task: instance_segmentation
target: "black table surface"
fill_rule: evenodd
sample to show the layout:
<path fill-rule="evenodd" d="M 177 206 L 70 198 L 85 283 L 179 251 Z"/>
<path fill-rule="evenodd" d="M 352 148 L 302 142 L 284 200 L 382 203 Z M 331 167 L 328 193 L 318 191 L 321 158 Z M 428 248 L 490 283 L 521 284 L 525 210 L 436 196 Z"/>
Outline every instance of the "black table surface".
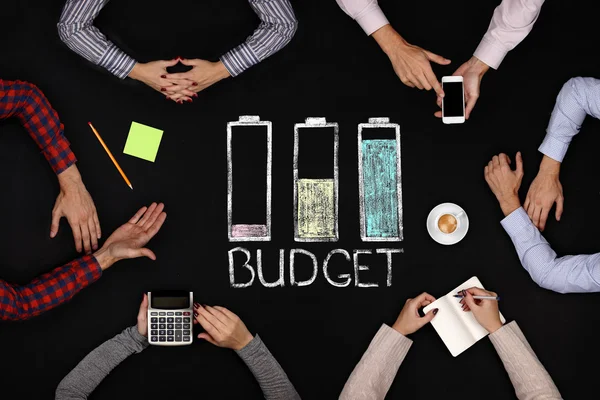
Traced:
<path fill-rule="evenodd" d="M 598 76 L 597 23 L 592 1 L 548 0 L 530 36 L 507 56 L 499 69 L 484 76 L 481 97 L 468 123 L 448 127 L 435 118 L 435 94 L 407 88 L 397 79 L 385 54 L 332 0 L 292 0 L 300 26 L 292 42 L 280 52 L 236 78 L 225 80 L 201 93 L 192 104 L 178 105 L 132 80 L 122 81 L 91 65 L 62 44 L 55 29 L 64 0 L 6 0 L 2 2 L 0 77 L 37 83 L 59 113 L 86 185 L 97 207 L 105 238 L 143 205 L 163 200 L 168 216 L 162 230 L 149 244 L 159 259 L 121 261 L 67 304 L 29 321 L 0 323 L 0 378 L 3 394 L 24 399 L 51 399 L 60 380 L 92 349 L 134 323 L 143 292 L 155 289 L 191 289 L 200 303 L 225 306 L 240 315 L 252 332 L 260 334 L 304 399 L 335 399 L 381 323 L 393 323 L 406 299 L 425 291 L 439 297 L 473 275 L 502 296 L 501 310 L 509 321 L 516 320 L 566 399 L 589 399 L 597 389 L 597 329 L 600 321 L 599 294 L 557 294 L 538 287 L 521 266 L 511 241 L 500 225 L 501 212 L 483 177 L 483 167 L 494 154 L 523 152 L 526 173 L 520 193 L 523 200 L 542 157 L 538 150 L 560 87 L 573 76 Z M 394 256 L 392 287 L 385 286 L 385 255 L 359 256 L 372 268 L 360 278 L 380 283 L 378 288 L 355 288 L 352 264 L 340 258 L 331 266 L 332 275 L 350 273 L 353 280 L 349 288 L 334 287 L 325 280 L 321 268 L 313 285 L 292 288 L 289 283 L 289 249 L 305 249 L 315 254 L 320 266 L 328 251 L 391 247 L 360 241 L 358 212 L 357 125 L 375 116 L 386 116 L 401 126 L 403 195 L 405 240 L 392 246 L 405 252 Z M 51 212 L 59 188 L 50 168 L 16 119 L 0 122 L 0 166 L 2 225 L 0 232 L 0 277 L 22 285 L 37 276 L 77 257 L 69 227 L 63 219 L 57 239 L 49 239 Z M 96 21 L 101 30 L 140 61 L 182 57 L 214 60 L 248 36 L 259 22 L 245 0 L 169 1 L 111 1 Z M 257 279 L 250 288 L 230 288 L 227 251 L 240 245 L 227 240 L 227 183 L 226 124 L 242 115 L 256 115 L 273 122 L 273 241 L 240 244 L 252 252 L 251 264 L 256 265 L 256 249 L 260 249 L 267 280 L 277 279 L 280 248 L 284 251 L 286 287 L 264 288 Z M 236 353 L 199 341 L 185 348 L 151 348 L 122 362 L 97 388 L 91 398 L 262 398 L 259 386 Z M 388 394 L 388 398 L 421 399 L 481 397 L 488 399 L 514 399 L 514 390 L 489 340 L 483 340 L 455 359 L 429 325 L 411 336 L 414 342 Z M 336 243 L 295 243 L 293 236 L 293 126 L 310 116 L 324 116 L 340 125 L 340 240 Z M 437 76 L 449 75 L 472 54 L 486 30 L 498 0 L 383 1 L 379 2 L 394 26 L 411 42 L 453 60 L 451 66 L 434 66 Z M 561 177 L 566 198 L 562 222 L 550 218 L 544 234 L 559 255 L 599 252 L 597 213 L 600 165 L 596 160 L 600 123 L 589 117 L 566 157 Z M 455 246 L 440 246 L 429 237 L 424 224 L 429 211 L 441 202 L 456 202 L 468 212 L 471 227 L 465 239 Z M 132 120 L 165 130 L 155 164 L 121 153 Z M 92 120 L 130 178 L 136 190 L 127 188 L 87 125 Z M 310 266 L 298 257 L 297 275 L 305 280 Z"/>

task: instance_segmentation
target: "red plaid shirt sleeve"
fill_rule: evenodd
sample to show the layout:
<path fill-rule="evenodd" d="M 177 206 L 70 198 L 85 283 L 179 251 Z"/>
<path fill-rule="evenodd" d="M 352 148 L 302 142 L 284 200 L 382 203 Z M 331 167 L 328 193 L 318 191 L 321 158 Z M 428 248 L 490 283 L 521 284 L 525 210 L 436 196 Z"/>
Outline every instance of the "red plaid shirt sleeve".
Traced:
<path fill-rule="evenodd" d="M 70 144 L 64 135 L 64 125 L 59 121 L 58 115 L 42 92 L 35 85 L 21 81 L 4 81 L 0 79 L 0 119 L 7 118 L 14 116 L 18 118 L 35 141 L 55 172 L 59 174 L 77 161 L 75 156 L 70 148 Z"/>
<path fill-rule="evenodd" d="M 0 279 L 0 320 L 24 320 L 38 315 L 60 305 L 69 300 L 77 293 L 97 280 L 102 274 L 102 270 L 95 257 L 90 255 L 82 257 L 37 278 L 25 286 L 12 285 Z"/>

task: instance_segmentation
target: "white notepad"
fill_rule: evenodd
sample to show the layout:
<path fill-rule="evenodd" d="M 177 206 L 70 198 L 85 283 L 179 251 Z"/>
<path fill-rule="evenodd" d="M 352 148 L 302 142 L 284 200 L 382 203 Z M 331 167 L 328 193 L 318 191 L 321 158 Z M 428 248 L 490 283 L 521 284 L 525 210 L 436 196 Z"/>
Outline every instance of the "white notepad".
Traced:
<path fill-rule="evenodd" d="M 454 357 L 460 354 L 481 339 L 489 334 L 476 320 L 472 312 L 463 312 L 460 303 L 460 299 L 452 297 L 461 290 L 476 287 L 484 289 L 481 283 L 477 277 L 473 277 L 442 297 L 424 308 L 422 312 L 426 313 L 435 308 L 440 309 L 431 323 Z M 505 323 L 504 317 L 500 314 L 501 322 Z"/>

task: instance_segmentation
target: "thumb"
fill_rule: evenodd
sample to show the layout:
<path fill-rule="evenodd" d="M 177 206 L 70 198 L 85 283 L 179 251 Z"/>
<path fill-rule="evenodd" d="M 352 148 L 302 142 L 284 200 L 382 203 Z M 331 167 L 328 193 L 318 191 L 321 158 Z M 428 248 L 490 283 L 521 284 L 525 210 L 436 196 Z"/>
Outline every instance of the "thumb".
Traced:
<path fill-rule="evenodd" d="M 464 297 L 465 302 L 470 309 L 473 310 L 480 306 L 478 306 L 475 301 L 475 300 L 472 295 L 468 290 L 464 290 L 466 291 L 463 291 Z"/>
<path fill-rule="evenodd" d="M 139 248 L 139 253 L 138 257 L 140 257 L 144 256 L 149 258 L 153 260 L 156 260 L 156 256 L 154 253 L 154 252 L 147 248 L 141 248 L 140 250 Z"/>
<path fill-rule="evenodd" d="M 516 155 L 516 171 L 520 176 L 524 175 L 524 171 L 523 164 L 522 156 L 519 150 Z"/>
<path fill-rule="evenodd" d="M 171 67 L 177 64 L 179 61 L 178 59 L 175 59 L 171 60 L 163 60 L 161 63 L 163 68 Z"/>
<path fill-rule="evenodd" d="M 62 216 L 58 209 L 54 209 L 52 213 L 52 220 L 51 224 L 50 237 L 53 238 L 56 236 L 59 230 L 59 223 Z"/>
<path fill-rule="evenodd" d="M 420 321 L 421 327 L 425 325 L 430 322 L 434 318 L 437 313 L 439 309 L 438 308 L 434 308 L 436 309 L 431 310 L 421 318 L 420 317 Z"/>
<path fill-rule="evenodd" d="M 447 65 L 451 63 L 451 60 L 445 58 L 441 56 L 426 50 L 424 50 L 425 54 L 429 60 L 438 64 L 443 65 Z"/>
<path fill-rule="evenodd" d="M 201 339 L 205 340 L 210 343 L 216 346 L 218 346 L 215 340 L 207 333 L 200 333 L 198 336 L 199 339 Z"/>
<path fill-rule="evenodd" d="M 195 59 L 181 59 L 180 62 L 185 65 L 188 66 L 193 66 L 197 65 L 199 60 Z"/>

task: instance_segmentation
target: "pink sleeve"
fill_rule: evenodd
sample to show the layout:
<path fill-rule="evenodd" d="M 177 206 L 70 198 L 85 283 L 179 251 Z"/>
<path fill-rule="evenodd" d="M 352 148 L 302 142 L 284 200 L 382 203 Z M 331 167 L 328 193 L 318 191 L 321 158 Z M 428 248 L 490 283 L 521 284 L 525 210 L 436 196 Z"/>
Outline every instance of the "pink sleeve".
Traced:
<path fill-rule="evenodd" d="M 544 0 L 504 0 L 495 10 L 487 32 L 473 55 L 492 68 L 497 69 L 508 52 L 518 45 L 529 33 L 532 29 L 542 7 Z"/>
<path fill-rule="evenodd" d="M 370 35 L 385 25 L 390 24 L 379 6 L 377 0 L 336 0 L 341 9 L 353 19 L 357 21 L 367 35 Z"/>

